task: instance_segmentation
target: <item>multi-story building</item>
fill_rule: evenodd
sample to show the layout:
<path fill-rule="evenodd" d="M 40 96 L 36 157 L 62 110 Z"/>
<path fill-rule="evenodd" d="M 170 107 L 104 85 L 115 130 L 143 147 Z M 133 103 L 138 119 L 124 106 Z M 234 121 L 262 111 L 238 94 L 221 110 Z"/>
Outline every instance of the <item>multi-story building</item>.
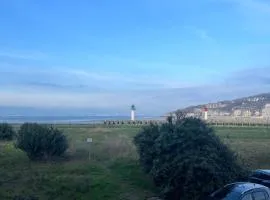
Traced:
<path fill-rule="evenodd" d="M 260 116 L 261 114 L 259 111 L 255 110 L 254 112 L 254 116 Z"/>
<path fill-rule="evenodd" d="M 264 108 L 263 110 L 262 108 L 262 117 L 265 118 L 270 118 L 270 104 L 266 104 Z"/>
<path fill-rule="evenodd" d="M 242 112 L 242 116 L 245 117 L 251 117 L 252 116 L 252 112 L 249 110 L 243 110 Z"/>
<path fill-rule="evenodd" d="M 242 110 L 241 109 L 237 109 L 233 111 L 233 115 L 236 116 L 241 116 L 242 112 Z"/>

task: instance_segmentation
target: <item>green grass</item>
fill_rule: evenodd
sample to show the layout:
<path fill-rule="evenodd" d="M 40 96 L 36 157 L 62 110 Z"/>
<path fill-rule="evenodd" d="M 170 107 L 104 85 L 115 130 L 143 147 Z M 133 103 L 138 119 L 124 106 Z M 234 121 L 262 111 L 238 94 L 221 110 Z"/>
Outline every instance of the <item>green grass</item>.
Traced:
<path fill-rule="evenodd" d="M 232 149 L 238 153 L 243 160 L 246 165 L 253 169 L 260 168 L 270 168 L 270 129 L 264 128 L 245 127 L 247 128 L 238 127 L 240 128 L 217 128 L 217 133 Z"/>
<path fill-rule="evenodd" d="M 44 163 L 30 162 L 24 153 L 14 148 L 11 142 L 0 142 L 0 200 L 11 199 L 16 195 L 27 196 L 35 196 L 42 200 L 52 199 L 67 200 L 65 199 L 88 200 L 141 200 L 151 196 L 155 196 L 157 192 L 150 179 L 142 171 L 139 165 L 135 148 L 132 143 L 132 140 L 139 130 L 139 128 L 91 128 L 83 126 L 61 126 L 68 138 L 70 143 L 70 147 L 68 151 L 68 159 L 52 163 Z M 239 153 L 245 164 L 253 168 L 270 168 L 270 151 L 268 147 L 270 144 L 270 131 L 265 128 L 216 128 L 217 133 L 231 148 Z M 93 143 L 90 145 L 85 142 L 88 137 L 93 138 Z"/>

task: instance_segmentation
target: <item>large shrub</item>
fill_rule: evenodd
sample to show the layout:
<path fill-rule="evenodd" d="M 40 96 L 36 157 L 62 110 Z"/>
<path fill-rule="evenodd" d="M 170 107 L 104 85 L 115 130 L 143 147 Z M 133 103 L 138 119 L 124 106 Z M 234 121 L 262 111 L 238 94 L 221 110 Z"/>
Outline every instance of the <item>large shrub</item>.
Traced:
<path fill-rule="evenodd" d="M 48 127 L 34 123 L 24 123 L 20 128 L 19 133 L 18 131 L 17 147 L 26 152 L 28 156 L 31 160 L 45 160 L 60 156 L 64 154 L 68 147 L 68 142 L 65 135 L 59 130 L 55 128 L 51 127 Z"/>
<path fill-rule="evenodd" d="M 12 126 L 7 123 L 1 123 L 0 126 L 0 140 L 12 140 L 15 135 L 15 131 L 14 131 Z"/>
<path fill-rule="evenodd" d="M 155 140 L 159 137 L 159 133 L 160 134 L 158 125 L 153 124 L 151 123 L 150 125 L 143 127 L 143 128 L 142 132 L 135 137 L 134 140 L 135 145 L 136 145 L 139 152 L 140 158 L 140 162 L 144 169 L 146 173 L 149 173 L 151 170 L 153 166 L 154 159 L 157 157 L 157 153 L 155 149 Z"/>
<path fill-rule="evenodd" d="M 151 125 L 145 128 L 135 137 L 134 142 L 140 156 L 140 161 L 145 171 L 151 175 L 156 185 L 161 188 L 161 193 L 164 199 L 172 200 L 187 199 L 202 199 L 211 192 L 229 182 L 239 179 L 244 175 L 245 171 L 238 162 L 236 155 L 224 144 L 220 140 L 215 134 L 213 129 L 199 119 L 193 118 L 180 117 L 174 121 L 170 117 L 167 123 L 160 126 L 156 125 Z"/>

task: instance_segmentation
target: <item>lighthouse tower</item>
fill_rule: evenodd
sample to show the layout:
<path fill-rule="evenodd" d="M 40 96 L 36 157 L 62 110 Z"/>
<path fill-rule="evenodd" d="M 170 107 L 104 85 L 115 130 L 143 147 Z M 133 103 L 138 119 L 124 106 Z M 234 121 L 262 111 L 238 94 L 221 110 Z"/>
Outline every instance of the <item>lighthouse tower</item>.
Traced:
<path fill-rule="evenodd" d="M 135 105 L 132 105 L 131 108 L 131 120 L 134 121 L 135 119 L 135 112 L 136 108 Z"/>
<path fill-rule="evenodd" d="M 204 120 L 208 120 L 208 108 L 206 107 L 203 108 L 204 116 Z"/>

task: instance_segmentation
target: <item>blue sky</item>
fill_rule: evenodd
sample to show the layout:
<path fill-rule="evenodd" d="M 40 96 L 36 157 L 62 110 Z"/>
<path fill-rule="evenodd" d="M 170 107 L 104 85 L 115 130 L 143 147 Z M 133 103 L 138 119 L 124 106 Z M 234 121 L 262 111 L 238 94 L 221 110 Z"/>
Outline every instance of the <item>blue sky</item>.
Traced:
<path fill-rule="evenodd" d="M 159 114 L 192 104 L 211 102 L 264 92 L 268 92 L 270 87 L 270 2 L 266 0 L 155 0 L 137 0 L 93 1 L 85 0 L 77 1 L 57 0 L 38 1 L 32 0 L 2 0 L 0 4 L 0 71 L 1 75 L 0 84 L 0 106 L 73 109 L 101 111 L 111 113 L 127 113 L 132 102 L 136 104 L 140 113 L 148 114 L 152 113 Z"/>

